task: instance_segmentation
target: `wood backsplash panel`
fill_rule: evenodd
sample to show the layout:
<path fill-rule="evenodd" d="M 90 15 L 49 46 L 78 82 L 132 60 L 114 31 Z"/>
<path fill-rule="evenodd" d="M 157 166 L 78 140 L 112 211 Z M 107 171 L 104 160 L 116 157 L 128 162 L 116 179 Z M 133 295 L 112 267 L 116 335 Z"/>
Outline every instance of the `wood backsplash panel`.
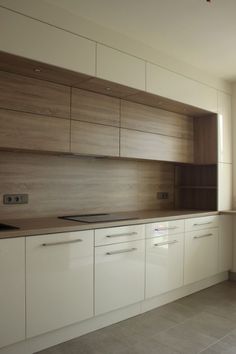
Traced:
<path fill-rule="evenodd" d="M 65 118 L 70 118 L 70 89 L 69 87 L 49 82 L 23 76 L 6 72 L 0 71 L 0 107 L 2 108 L 50 116 Z"/>
<path fill-rule="evenodd" d="M 93 123 L 108 125 L 119 127 L 120 123 L 120 99 L 87 91 L 74 88 L 72 88 L 71 109 L 71 115 L 72 119 Z"/>
<path fill-rule="evenodd" d="M 151 209 L 173 209 L 174 189 L 174 166 L 167 163 L 144 161 L 70 157 L 23 153 L 0 152 L 0 214 L 2 219 L 9 218 L 17 218 L 51 216 L 77 213 L 125 211 Z M 29 193 L 29 204 L 16 206 L 2 205 L 2 196 L 9 193 Z M 155 194 L 159 191 L 169 192 L 169 200 L 157 200 Z"/>

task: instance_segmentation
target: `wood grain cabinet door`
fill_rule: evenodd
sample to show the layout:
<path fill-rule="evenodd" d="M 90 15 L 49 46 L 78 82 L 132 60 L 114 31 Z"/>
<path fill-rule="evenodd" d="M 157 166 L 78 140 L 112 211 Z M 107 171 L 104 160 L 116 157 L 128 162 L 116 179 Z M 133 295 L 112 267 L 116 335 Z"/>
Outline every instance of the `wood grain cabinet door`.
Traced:
<path fill-rule="evenodd" d="M 119 157 L 119 128 L 98 124 L 84 122 L 72 120 L 71 123 L 71 152 L 74 153 L 91 155 L 112 156 Z"/>

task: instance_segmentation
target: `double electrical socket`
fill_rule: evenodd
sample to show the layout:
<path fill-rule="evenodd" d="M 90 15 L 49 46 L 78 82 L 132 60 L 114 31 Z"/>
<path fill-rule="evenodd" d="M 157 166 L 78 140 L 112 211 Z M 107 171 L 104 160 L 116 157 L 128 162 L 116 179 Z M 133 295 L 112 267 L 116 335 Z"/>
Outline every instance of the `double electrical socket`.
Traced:
<path fill-rule="evenodd" d="M 27 204 L 28 202 L 28 194 L 7 194 L 3 195 L 3 204 Z"/>
<path fill-rule="evenodd" d="M 157 199 L 168 199 L 169 197 L 169 193 L 167 192 L 157 192 Z"/>

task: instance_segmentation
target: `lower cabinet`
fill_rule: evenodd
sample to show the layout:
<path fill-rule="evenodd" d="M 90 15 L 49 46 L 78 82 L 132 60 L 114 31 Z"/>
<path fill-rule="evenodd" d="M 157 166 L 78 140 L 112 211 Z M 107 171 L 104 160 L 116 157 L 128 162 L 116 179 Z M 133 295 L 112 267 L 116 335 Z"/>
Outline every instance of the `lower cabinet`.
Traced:
<path fill-rule="evenodd" d="M 136 303 L 144 299 L 144 284 L 145 252 L 145 240 L 140 240 L 136 241 L 133 241 L 96 247 L 95 250 L 95 315 L 98 315 L 107 312 Z"/>
<path fill-rule="evenodd" d="M 233 255 L 233 219 L 231 215 L 220 215 L 219 220 L 220 220 L 219 225 L 219 272 L 228 271 L 232 269 Z"/>
<path fill-rule="evenodd" d="M 15 238 L 13 239 L 1 239 L 0 242 L 0 347 L 6 346 L 25 339 L 25 238 Z"/>
<path fill-rule="evenodd" d="M 183 270 L 184 248 L 184 234 L 176 234 L 178 235 L 166 236 L 151 238 L 146 240 L 146 288 L 145 297 L 148 298 L 156 296 L 177 288 L 183 286 Z"/>
<path fill-rule="evenodd" d="M 219 241 L 218 228 L 210 228 L 197 231 L 187 232 L 185 235 L 185 252 L 184 275 L 184 284 L 192 283 L 211 276 L 218 272 L 218 245 Z"/>
<path fill-rule="evenodd" d="M 26 238 L 26 282 L 27 324 L 27 337 L 31 337 L 66 326 L 73 323 L 81 321 L 93 316 L 93 231 L 76 232 L 55 234 L 40 236 L 34 236 Z"/>

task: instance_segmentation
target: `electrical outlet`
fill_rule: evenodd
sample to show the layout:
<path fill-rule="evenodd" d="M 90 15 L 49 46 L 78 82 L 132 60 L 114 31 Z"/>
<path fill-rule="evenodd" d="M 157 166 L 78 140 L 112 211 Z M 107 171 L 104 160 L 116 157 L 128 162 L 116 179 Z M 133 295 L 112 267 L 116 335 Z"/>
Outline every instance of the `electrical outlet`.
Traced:
<path fill-rule="evenodd" d="M 3 195 L 3 204 L 27 204 L 28 202 L 28 194 L 7 194 Z"/>
<path fill-rule="evenodd" d="M 162 199 L 162 200 L 170 198 L 169 197 L 169 193 L 167 192 L 157 192 L 157 199 Z"/>

